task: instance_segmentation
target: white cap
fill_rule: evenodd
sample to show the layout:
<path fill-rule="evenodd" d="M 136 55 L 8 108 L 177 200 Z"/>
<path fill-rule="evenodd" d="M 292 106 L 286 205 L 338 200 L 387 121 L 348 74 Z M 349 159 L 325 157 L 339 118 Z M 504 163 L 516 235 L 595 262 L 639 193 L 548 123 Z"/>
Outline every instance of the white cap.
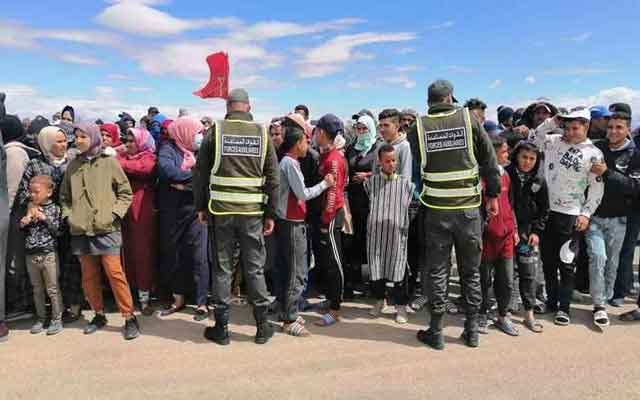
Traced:
<path fill-rule="evenodd" d="M 589 121 L 590 121 L 591 117 L 591 113 L 589 109 L 585 107 L 575 110 L 574 110 L 568 114 L 564 115 L 560 115 L 559 118 L 566 120 L 583 119 Z"/>
<path fill-rule="evenodd" d="M 577 243 L 574 244 L 574 240 L 568 240 L 561 247 L 559 256 L 561 261 L 566 264 L 571 264 L 575 260 L 576 254 L 574 249 Z"/>

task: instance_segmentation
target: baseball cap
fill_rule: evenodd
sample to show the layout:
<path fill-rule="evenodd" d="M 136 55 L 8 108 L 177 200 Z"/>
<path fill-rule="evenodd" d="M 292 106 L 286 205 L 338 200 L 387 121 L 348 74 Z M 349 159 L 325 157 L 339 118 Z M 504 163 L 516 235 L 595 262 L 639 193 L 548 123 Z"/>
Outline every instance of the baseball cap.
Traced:
<path fill-rule="evenodd" d="M 607 118 L 611 117 L 612 113 L 608 108 L 603 105 L 597 105 L 590 108 L 591 117 L 592 119 L 599 118 Z"/>
<path fill-rule="evenodd" d="M 559 119 L 560 118 L 564 120 L 570 120 L 583 119 L 589 121 L 590 121 L 591 117 L 591 113 L 588 108 L 584 107 L 580 107 L 571 111 L 569 114 L 563 115 L 559 115 Z"/>
<path fill-rule="evenodd" d="M 418 114 L 416 110 L 412 109 L 403 109 L 400 114 L 402 116 L 409 115 L 415 118 L 417 118 Z"/>
<path fill-rule="evenodd" d="M 344 125 L 341 119 L 336 116 L 332 114 L 326 114 L 317 121 L 316 127 L 324 130 L 330 133 L 335 134 L 339 134 L 344 132 Z"/>
<path fill-rule="evenodd" d="M 158 108 L 153 106 L 148 109 L 148 114 L 153 113 L 154 113 L 158 114 L 159 112 Z"/>
<path fill-rule="evenodd" d="M 552 113 L 552 111 L 549 106 L 545 103 L 543 102 L 539 102 L 541 103 L 537 103 L 533 109 L 535 111 L 541 108 L 544 108 L 548 113 Z"/>
<path fill-rule="evenodd" d="M 451 82 L 447 80 L 440 79 L 431 83 L 428 88 L 428 99 L 437 98 L 441 98 L 446 97 L 449 95 L 453 95 L 454 88 Z M 452 96 L 453 98 L 453 102 L 456 103 L 458 102 L 456 98 Z"/>
<path fill-rule="evenodd" d="M 228 102 L 232 102 L 249 103 L 249 97 L 248 93 L 245 89 L 239 88 L 237 89 L 233 89 L 229 94 L 228 98 Z"/>
<path fill-rule="evenodd" d="M 360 117 L 364 115 L 369 115 L 375 122 L 375 118 L 373 114 L 370 110 L 366 109 L 363 109 L 358 112 L 359 113 L 353 114 L 352 119 L 354 120 L 358 120 L 359 118 Z"/>
<path fill-rule="evenodd" d="M 613 113 L 625 113 L 629 115 L 630 117 L 632 114 L 632 110 L 629 104 L 625 103 L 614 103 L 609 106 L 609 110 Z"/>
<path fill-rule="evenodd" d="M 498 125 L 493 121 L 488 120 L 484 122 L 483 126 L 485 130 L 488 134 L 498 135 L 501 131 Z"/>

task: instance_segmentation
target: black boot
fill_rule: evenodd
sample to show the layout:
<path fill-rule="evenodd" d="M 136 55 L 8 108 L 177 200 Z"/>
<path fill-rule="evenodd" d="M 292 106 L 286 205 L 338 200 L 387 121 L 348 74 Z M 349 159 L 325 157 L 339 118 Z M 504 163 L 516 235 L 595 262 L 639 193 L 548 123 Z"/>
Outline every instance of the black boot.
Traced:
<path fill-rule="evenodd" d="M 257 332 L 255 338 L 255 344 L 265 344 L 274 336 L 274 331 L 272 327 L 268 321 L 266 315 L 268 307 L 266 306 L 255 306 L 253 311 L 255 320 L 256 320 Z"/>
<path fill-rule="evenodd" d="M 429 330 L 420 330 L 417 334 L 417 339 L 421 342 L 436 350 L 443 350 L 445 345 L 444 346 L 443 325 L 443 314 L 438 314 L 432 313 L 431 316 Z"/>
<path fill-rule="evenodd" d="M 475 348 L 479 346 L 478 320 L 477 313 L 472 315 L 467 315 L 465 323 L 465 327 L 463 332 L 461 338 L 465 343 L 469 347 Z"/>
<path fill-rule="evenodd" d="M 230 339 L 228 329 L 229 311 L 228 307 L 223 307 L 217 306 L 214 310 L 215 325 L 213 327 L 209 327 L 205 328 L 204 337 L 209 340 L 214 342 L 220 345 L 230 345 Z"/>

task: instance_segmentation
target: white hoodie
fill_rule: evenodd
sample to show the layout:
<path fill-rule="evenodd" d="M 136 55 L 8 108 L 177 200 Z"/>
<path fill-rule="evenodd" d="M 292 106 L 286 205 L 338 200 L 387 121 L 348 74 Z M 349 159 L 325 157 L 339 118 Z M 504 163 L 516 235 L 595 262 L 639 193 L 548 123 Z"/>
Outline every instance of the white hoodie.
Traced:
<path fill-rule="evenodd" d="M 600 204 L 604 191 L 604 184 L 601 178 L 590 172 L 594 162 L 603 160 L 603 153 L 588 139 L 578 144 L 570 144 L 562 140 L 563 130 L 556 123 L 554 119 L 550 118 L 540 125 L 535 131 L 531 131 L 530 139 L 544 152 L 544 176 L 548 187 L 550 210 L 564 214 L 577 216 L 582 215 L 590 218 Z"/>

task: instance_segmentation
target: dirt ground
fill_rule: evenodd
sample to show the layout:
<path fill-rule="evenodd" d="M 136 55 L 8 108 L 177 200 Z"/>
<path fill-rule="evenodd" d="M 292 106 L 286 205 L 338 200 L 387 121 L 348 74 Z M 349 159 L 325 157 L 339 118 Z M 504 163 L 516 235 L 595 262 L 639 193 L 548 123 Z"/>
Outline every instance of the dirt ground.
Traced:
<path fill-rule="evenodd" d="M 122 320 L 117 314 L 108 314 L 109 326 L 92 336 L 83 335 L 84 320 L 69 326 L 59 336 L 29 335 L 30 321 L 13 324 L 9 341 L 0 345 L 0 399 L 118 399 L 131 398 L 212 399 L 452 399 L 640 399 L 640 324 L 621 324 L 616 315 L 632 308 L 632 304 L 612 311 L 612 325 L 603 333 L 592 327 L 589 307 L 579 305 L 573 314 L 573 325 L 559 328 L 546 318 L 544 334 L 533 334 L 518 324 L 522 336 L 513 339 L 494 329 L 481 337 L 481 348 L 469 349 L 458 340 L 463 319 L 455 315 L 447 319 L 446 337 L 447 347 L 441 352 L 429 349 L 415 339 L 415 332 L 427 322 L 424 313 L 412 315 L 409 324 L 398 326 L 390 314 L 376 320 L 368 316 L 368 303 L 346 303 L 342 323 L 327 329 L 310 324 L 319 317 L 316 313 L 305 314 L 313 336 L 309 338 L 294 338 L 278 332 L 270 344 L 259 346 L 253 343 L 254 328 L 249 307 L 235 307 L 232 313 L 232 344 L 222 348 L 203 339 L 203 329 L 210 321 L 194 322 L 190 311 L 168 317 L 139 317 L 143 335 L 134 341 L 124 342 L 120 331 Z"/>

